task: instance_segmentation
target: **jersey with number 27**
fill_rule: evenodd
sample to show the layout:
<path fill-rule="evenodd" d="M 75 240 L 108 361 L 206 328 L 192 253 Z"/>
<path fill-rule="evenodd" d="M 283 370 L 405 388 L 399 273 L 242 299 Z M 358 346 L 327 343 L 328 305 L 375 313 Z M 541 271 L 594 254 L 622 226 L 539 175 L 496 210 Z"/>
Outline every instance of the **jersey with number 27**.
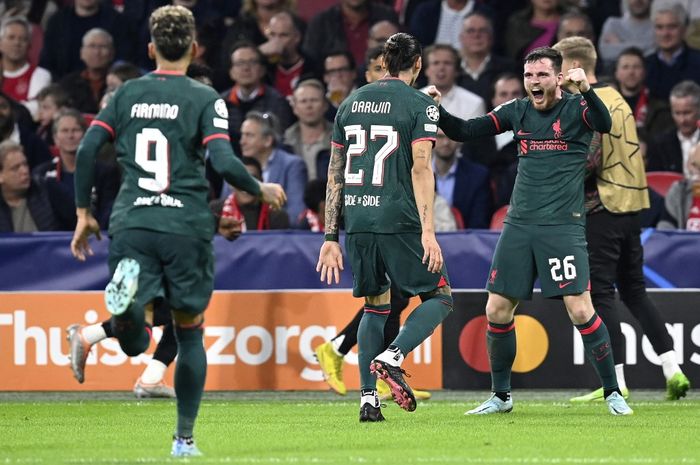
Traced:
<path fill-rule="evenodd" d="M 118 90 L 106 108 L 99 113 L 93 123 L 106 129 L 115 140 L 117 159 L 123 171 L 122 184 L 114 205 L 110 221 L 110 234 L 126 229 L 146 229 L 175 234 L 194 236 L 209 240 L 214 235 L 215 223 L 207 202 L 209 185 L 205 176 L 204 147 L 209 140 L 216 138 L 228 139 L 228 116 L 225 103 L 213 89 L 183 75 L 155 72 L 138 79 L 128 81 Z"/>
<path fill-rule="evenodd" d="M 335 119 L 332 140 L 332 144 L 343 148 L 346 155 L 346 164 L 344 174 L 345 185 L 343 204 L 346 232 L 351 233 L 368 232 L 386 234 L 422 231 L 414 194 L 411 173 L 413 164 L 412 145 L 421 140 L 435 141 L 439 116 L 439 111 L 431 98 L 395 78 L 387 78 L 364 86 L 353 93 L 341 104 Z"/>

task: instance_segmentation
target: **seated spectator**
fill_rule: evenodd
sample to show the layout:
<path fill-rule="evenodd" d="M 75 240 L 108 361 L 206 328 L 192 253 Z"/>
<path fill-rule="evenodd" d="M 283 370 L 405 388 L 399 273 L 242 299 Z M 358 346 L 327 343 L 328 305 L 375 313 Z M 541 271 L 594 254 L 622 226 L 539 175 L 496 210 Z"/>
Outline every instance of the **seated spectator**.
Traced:
<path fill-rule="evenodd" d="M 506 72 L 516 72 L 517 68 L 513 60 L 497 55 L 493 52 L 494 36 L 493 23 L 488 15 L 478 12 L 472 12 L 463 21 L 460 35 L 461 47 L 460 51 L 461 57 L 461 66 L 463 73 L 457 82 L 460 86 L 480 96 L 486 102 L 491 98 L 491 90 L 496 77 Z"/>
<path fill-rule="evenodd" d="M 615 65 L 614 77 L 619 91 L 633 111 L 638 131 L 644 135 L 657 135 L 673 127 L 673 122 L 668 101 L 651 96 L 649 91 L 645 84 L 646 73 L 644 56 L 640 49 L 634 47 L 623 50 L 620 54 Z"/>
<path fill-rule="evenodd" d="M 250 111 L 256 111 L 273 113 L 279 120 L 284 130 L 294 122 L 292 112 L 286 99 L 270 86 L 262 82 L 265 75 L 265 60 L 263 55 L 253 43 L 245 42 L 237 45 L 231 56 L 230 74 L 236 85 L 221 94 L 227 105 L 229 116 L 229 131 L 236 153 L 241 153 L 237 145 L 240 140 L 240 128 L 246 114 Z"/>
<path fill-rule="evenodd" d="M 139 68 L 132 64 L 127 62 L 121 62 L 111 66 L 108 71 L 105 79 L 106 87 L 105 92 L 112 92 L 118 89 L 124 82 L 141 77 L 143 74 Z"/>
<path fill-rule="evenodd" d="M 284 10 L 293 11 L 293 4 L 292 0 L 245 0 L 243 5 L 238 15 L 227 29 L 223 40 L 222 49 L 225 60 L 223 61 L 228 61 L 235 45 L 240 42 L 250 42 L 257 46 L 267 41 L 265 31 L 269 24 L 271 18 L 276 14 Z"/>
<path fill-rule="evenodd" d="M 85 34 L 92 29 L 99 28 L 108 32 L 113 39 L 114 56 L 119 60 L 134 61 L 137 34 L 131 23 L 109 5 L 98 0 L 75 0 L 71 6 L 64 7 L 51 17 L 46 28 L 45 34 L 44 45 L 41 52 L 40 65 L 50 71 L 54 80 L 59 80 L 68 74 L 79 70 L 84 66 L 81 62 L 81 47 Z"/>
<path fill-rule="evenodd" d="M 670 188 L 665 197 L 665 210 L 661 220 L 656 227 L 659 229 L 676 229 L 700 232 L 700 144 L 696 144 L 693 148 L 688 161 L 685 178 L 674 183 Z"/>
<path fill-rule="evenodd" d="M 46 193 L 43 188 L 32 181 L 28 164 L 22 146 L 12 141 L 0 142 L 0 232 L 12 232 L 23 233 L 54 230 L 56 226 L 54 216 Z"/>
<path fill-rule="evenodd" d="M 369 60 L 370 54 L 375 63 L 375 67 L 377 62 L 381 62 L 381 54 L 385 43 L 391 35 L 399 32 L 400 30 L 397 24 L 387 20 L 383 20 L 376 23 L 369 29 L 369 33 L 367 39 L 367 51 L 365 55 L 364 65 L 358 71 L 357 82 L 359 87 L 369 82 L 366 75 L 368 70 Z M 375 79 L 381 78 L 386 71 L 383 71 L 381 76 Z"/>
<path fill-rule="evenodd" d="M 52 156 L 58 155 L 54 145 L 52 125 L 55 114 L 60 110 L 69 106 L 70 101 L 67 93 L 59 84 L 51 84 L 43 89 L 38 93 L 36 98 L 38 103 L 38 126 L 36 132 L 40 139 L 48 146 L 51 151 Z"/>
<path fill-rule="evenodd" d="M 627 7 L 627 13 L 622 17 L 609 17 L 604 23 L 598 44 L 599 58 L 606 64 L 605 68 L 609 69 L 616 61 L 622 52 L 631 47 L 639 48 L 643 56 L 647 55 L 653 52 L 655 48 L 654 35 L 654 26 L 650 18 L 651 0 L 625 0 Z"/>
<path fill-rule="evenodd" d="M 285 210 L 272 210 L 268 204 L 262 203 L 260 199 L 244 191 L 236 190 L 228 195 L 224 200 L 215 200 L 210 203 L 212 210 L 218 218 L 218 230 L 221 235 L 231 239 L 249 230 L 269 230 L 288 229 L 290 224 L 288 215 Z M 262 169 L 260 163 L 255 159 L 243 156 L 242 161 L 249 173 L 255 178 L 262 182 Z"/>
<path fill-rule="evenodd" d="M 327 97 L 334 110 L 338 108 L 342 102 L 356 87 L 356 78 L 357 76 L 356 63 L 352 55 L 348 52 L 339 51 L 337 52 L 332 52 L 323 59 L 323 79 L 326 85 L 327 93 Z"/>
<path fill-rule="evenodd" d="M 314 79 L 302 81 L 297 86 L 291 99 L 293 112 L 299 120 L 284 132 L 284 144 L 292 149 L 293 153 L 301 156 L 306 165 L 309 179 L 314 180 L 318 178 L 325 181 L 327 177 L 327 171 L 330 158 L 330 143 L 332 132 L 332 124 L 324 118 L 328 105 L 324 95 L 323 85 L 320 81 Z"/>
<path fill-rule="evenodd" d="M 696 125 L 700 117 L 700 85 L 690 80 L 678 83 L 672 90 L 670 100 L 671 112 L 675 127 L 649 140 L 647 154 L 647 171 L 673 171 L 689 175 L 687 170 L 690 151 L 700 140 L 700 128 Z"/>
<path fill-rule="evenodd" d="M 48 146 L 36 134 L 32 128 L 17 121 L 15 111 L 17 110 L 16 103 L 8 96 L 0 91 L 0 142 L 9 140 L 22 145 L 23 149 L 31 171 L 40 164 L 51 159 L 51 155 Z"/>
<path fill-rule="evenodd" d="M 654 11 L 652 18 L 654 24 L 656 52 L 646 58 L 647 62 L 647 86 L 650 91 L 650 95 L 662 99 L 667 99 L 672 88 L 678 83 L 684 80 L 692 80 L 700 83 L 700 51 L 687 46 L 684 37 L 688 23 L 688 16 L 684 7 L 678 3 L 670 6 L 662 6 Z"/>
<path fill-rule="evenodd" d="M 560 16 L 566 12 L 561 2 L 554 0 L 530 0 L 530 4 L 525 8 L 510 15 L 505 33 L 504 43 L 507 56 L 519 62 L 533 49 L 540 47 L 553 45 L 556 41 L 556 33 L 558 28 Z"/>
<path fill-rule="evenodd" d="M 312 179 L 307 184 L 304 191 L 304 203 L 307 207 L 302 213 L 299 222 L 299 229 L 315 232 L 325 232 L 325 208 L 326 190 L 327 184 L 326 180 L 316 179 Z"/>
<path fill-rule="evenodd" d="M 27 108 L 35 121 L 38 115 L 38 105 L 36 98 L 38 92 L 51 83 L 51 75 L 46 69 L 31 65 L 29 61 L 29 48 L 31 36 L 31 27 L 28 21 L 21 17 L 11 17 L 3 20 L 0 26 L 0 55 L 2 62 L 3 79 L 2 84 L 2 91 Z"/>
<path fill-rule="evenodd" d="M 433 166 L 436 177 L 437 194 L 444 198 L 450 206 L 455 208 L 459 213 L 464 228 L 476 229 L 489 227 L 492 210 L 491 195 L 489 185 L 489 174 L 487 169 L 462 157 L 458 157 L 459 143 L 451 140 L 439 129 L 435 146 L 433 150 L 434 157 Z"/>
<path fill-rule="evenodd" d="M 213 70 L 206 65 L 197 63 L 191 63 L 188 67 L 186 74 L 189 77 L 200 82 L 205 85 L 212 87 L 213 85 Z"/>
<path fill-rule="evenodd" d="M 68 94 L 72 105 L 83 113 L 96 114 L 99 110 L 99 103 L 107 88 L 106 77 L 114 58 L 114 49 L 111 35 L 103 29 L 96 28 L 90 30 L 85 34 L 80 52 L 80 57 L 85 66 L 83 70 L 70 73 L 61 79 L 60 84 Z"/>
<path fill-rule="evenodd" d="M 377 22 L 384 20 L 399 23 L 395 12 L 389 7 L 374 1 L 364 0 L 340 0 L 337 4 L 315 15 L 310 22 L 305 35 L 302 48 L 305 54 L 318 63 L 331 53 L 342 50 L 348 51 L 353 58 L 354 63 L 361 63 L 364 59 L 367 48 L 368 31 Z"/>
<path fill-rule="evenodd" d="M 296 221 L 304 208 L 303 193 L 308 177 L 305 163 L 299 156 L 289 153 L 278 147 L 279 125 L 275 116 L 271 114 L 251 111 L 246 116 L 241 128 L 241 152 L 243 156 L 255 158 L 261 164 L 263 181 L 277 183 L 283 187 L 287 195 L 286 210 L 292 223 L 292 227 L 296 227 Z"/>
<path fill-rule="evenodd" d="M 588 39 L 595 44 L 596 42 L 595 34 L 589 17 L 584 13 L 575 10 L 564 14 L 560 17 L 557 32 L 557 42 L 569 37 L 583 37 Z"/>
<path fill-rule="evenodd" d="M 63 109 L 56 114 L 53 125 L 54 139 L 59 152 L 58 157 L 37 167 L 33 173 L 34 179 L 45 187 L 59 230 L 68 231 L 74 231 L 77 219 L 75 212 L 74 176 L 77 150 L 87 127 L 84 118 L 76 109 Z M 120 177 L 116 165 L 107 165 L 98 161 L 95 166 L 95 187 L 93 193 L 92 206 L 93 214 L 103 231 L 108 229 L 111 210 L 119 188 Z"/>
<path fill-rule="evenodd" d="M 304 77 L 314 78 L 318 73 L 317 64 L 301 53 L 302 28 L 303 26 L 298 18 L 288 11 L 282 11 L 271 18 L 266 33 L 268 41 L 257 47 L 266 57 L 271 66 L 269 73 L 274 88 L 283 96 L 290 97 L 298 81 Z"/>
<path fill-rule="evenodd" d="M 417 5 L 407 25 L 409 32 L 419 40 L 424 47 L 433 44 L 445 44 L 457 49 L 461 48 L 460 35 L 464 19 L 473 12 L 479 12 L 490 15 L 491 10 L 475 0 L 428 0 Z"/>

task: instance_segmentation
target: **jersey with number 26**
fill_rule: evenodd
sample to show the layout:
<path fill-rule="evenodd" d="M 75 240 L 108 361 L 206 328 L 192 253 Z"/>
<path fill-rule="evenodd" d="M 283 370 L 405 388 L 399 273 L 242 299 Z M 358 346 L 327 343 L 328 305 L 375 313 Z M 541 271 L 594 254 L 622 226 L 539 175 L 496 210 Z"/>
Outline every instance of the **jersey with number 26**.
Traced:
<path fill-rule="evenodd" d="M 341 104 L 335 119 L 332 140 L 332 144 L 343 148 L 346 155 L 344 200 L 343 204 L 346 232 L 351 233 L 369 232 L 385 234 L 422 231 L 413 190 L 411 171 L 413 165 L 412 144 L 422 140 L 435 141 L 440 113 L 431 98 L 396 78 L 387 78 L 364 86 L 354 92 Z"/>
<path fill-rule="evenodd" d="M 109 132 L 115 140 L 117 159 L 123 170 L 122 184 L 110 217 L 110 234 L 126 229 L 146 229 L 175 234 L 194 236 L 209 240 L 214 234 L 214 219 L 208 207 L 207 198 L 209 186 L 205 176 L 204 145 L 213 138 L 228 138 L 228 116 L 225 103 L 213 89 L 183 75 L 154 72 L 140 78 L 126 82 L 116 93 L 106 108 L 99 113 L 92 124 L 101 126 Z"/>

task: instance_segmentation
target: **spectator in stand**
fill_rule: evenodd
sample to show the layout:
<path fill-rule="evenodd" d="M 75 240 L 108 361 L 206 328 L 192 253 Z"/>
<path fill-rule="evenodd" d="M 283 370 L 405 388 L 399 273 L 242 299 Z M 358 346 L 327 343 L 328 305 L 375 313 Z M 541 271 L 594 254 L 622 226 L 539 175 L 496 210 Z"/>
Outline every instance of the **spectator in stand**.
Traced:
<path fill-rule="evenodd" d="M 460 143 L 451 140 L 439 129 L 433 152 L 433 166 L 436 177 L 436 189 L 438 194 L 446 200 L 449 205 L 458 211 L 460 217 L 456 223 L 463 224 L 463 228 L 477 229 L 489 227 L 492 210 L 491 194 L 489 186 L 489 171 L 484 167 L 458 155 Z"/>
<path fill-rule="evenodd" d="M 135 79 L 141 77 L 143 74 L 139 68 L 132 64 L 127 62 L 121 62 L 111 66 L 105 78 L 106 88 L 106 92 L 112 92 L 118 89 L 125 82 L 131 79 Z"/>
<path fill-rule="evenodd" d="M 383 44 L 369 49 L 366 56 L 365 63 L 365 69 L 364 78 L 367 84 L 383 78 L 386 74 L 386 70 L 383 64 Z"/>
<path fill-rule="evenodd" d="M 53 126 L 54 138 L 58 152 L 58 157 L 37 167 L 32 173 L 35 180 L 44 187 L 48 194 L 49 201 L 57 222 L 57 230 L 68 231 L 74 229 L 77 221 L 75 213 L 74 175 L 77 149 L 85 133 L 87 126 L 80 112 L 74 109 L 62 109 L 55 116 Z M 107 165 L 98 161 L 95 166 L 95 186 L 92 202 L 93 215 L 98 222 L 102 230 L 107 230 L 112 207 L 119 188 L 120 176 L 116 165 Z"/>
<path fill-rule="evenodd" d="M 251 42 L 255 45 L 260 45 L 264 43 L 268 40 L 265 33 L 271 19 L 274 15 L 284 10 L 294 11 L 293 0 L 244 0 L 243 5 L 239 13 L 227 30 L 223 40 L 222 51 L 227 62 L 234 45 L 240 42 Z"/>
<path fill-rule="evenodd" d="M 560 17 L 559 24 L 557 31 L 557 41 L 560 41 L 566 38 L 577 36 L 586 38 L 592 42 L 596 43 L 594 30 L 589 16 L 582 12 L 576 10 L 565 13 Z"/>
<path fill-rule="evenodd" d="M 250 42 L 243 42 L 236 46 L 231 56 L 230 76 L 236 84 L 230 89 L 225 91 L 221 94 L 227 105 L 229 117 L 229 133 L 236 153 L 242 153 L 236 145 L 240 138 L 240 128 L 246 114 L 252 110 L 273 113 L 279 120 L 284 130 L 293 123 L 292 111 L 284 97 L 272 87 L 262 82 L 265 75 L 265 58 L 255 45 Z"/>
<path fill-rule="evenodd" d="M 342 102 L 356 87 L 356 80 L 357 74 L 356 63 L 353 56 L 350 52 L 341 51 L 332 52 L 323 60 L 323 77 L 327 90 L 327 97 L 335 112 Z"/>
<path fill-rule="evenodd" d="M 274 210 L 267 204 L 263 203 L 259 198 L 241 190 L 234 190 L 223 200 L 215 200 L 210 202 L 210 206 L 218 220 L 218 233 L 230 240 L 234 239 L 248 230 L 276 230 L 289 228 L 289 218 L 285 210 Z M 253 177 L 262 182 L 262 167 L 256 159 L 249 157 L 243 157 L 242 161 L 246 169 Z"/>
<path fill-rule="evenodd" d="M 647 62 L 647 86 L 652 96 L 664 99 L 668 98 L 671 90 L 676 84 L 684 80 L 692 80 L 700 83 L 700 51 L 689 47 L 684 40 L 688 22 L 688 16 L 684 7 L 679 4 L 669 6 L 663 6 L 653 11 L 652 20 L 654 24 L 656 52 L 646 58 Z"/>
<path fill-rule="evenodd" d="M 85 34 L 80 52 L 80 57 L 84 64 L 84 69 L 70 73 L 61 79 L 60 84 L 67 92 L 74 108 L 84 113 L 95 114 L 99 111 L 99 104 L 102 97 L 107 90 L 106 77 L 114 58 L 114 50 L 112 36 L 104 29 L 96 28 L 90 30 Z"/>
<path fill-rule="evenodd" d="M 38 103 L 38 125 L 36 133 L 39 137 L 49 148 L 53 156 L 57 156 L 58 152 L 54 145 L 53 134 L 53 120 L 56 113 L 63 108 L 70 106 L 70 100 L 66 91 L 59 84 L 50 84 L 38 93 L 36 99 Z"/>
<path fill-rule="evenodd" d="M 8 96 L 0 91 L 0 143 L 9 140 L 22 145 L 30 170 L 42 163 L 51 159 L 52 157 L 47 145 L 37 136 L 31 127 L 19 122 L 16 118 L 16 109 L 14 101 Z"/>
<path fill-rule="evenodd" d="M 2 84 L 2 91 L 27 108 L 36 121 L 38 114 L 38 105 L 36 98 L 38 92 L 51 83 L 51 75 L 46 69 L 29 64 L 29 53 L 31 34 L 31 25 L 27 20 L 21 17 L 11 17 L 3 20 L 0 26 L 0 56 L 2 60 L 3 79 Z"/>
<path fill-rule="evenodd" d="M 458 82 L 460 86 L 480 96 L 485 102 L 489 100 L 494 81 L 496 77 L 506 72 L 516 72 L 517 68 L 513 60 L 497 55 L 493 52 L 494 38 L 493 22 L 487 14 L 477 11 L 469 14 L 463 21 L 460 35 L 461 49 L 460 47 L 462 75 Z"/>
<path fill-rule="evenodd" d="M 298 156 L 287 152 L 278 146 L 279 124 L 276 117 L 272 114 L 255 111 L 250 111 L 246 116 L 241 128 L 241 152 L 244 157 L 251 157 L 257 160 L 262 168 L 262 178 L 264 182 L 271 182 L 281 184 L 287 195 L 287 203 L 285 208 L 289 217 L 292 227 L 296 226 L 304 209 L 303 194 L 308 177 L 305 162 Z"/>
<path fill-rule="evenodd" d="M 599 56 L 606 64 L 605 69 L 609 69 L 616 61 L 623 51 L 631 47 L 638 47 L 642 52 L 643 56 L 651 53 L 655 50 L 654 27 L 650 17 L 651 8 L 651 0 L 625 0 L 627 7 L 627 13 L 622 17 L 609 17 L 604 23 L 598 44 Z"/>
<path fill-rule="evenodd" d="M 299 225 L 299 229 L 315 232 L 325 232 L 325 204 L 327 181 L 319 179 L 312 179 L 306 185 L 304 193 L 304 201 L 306 208 L 302 213 L 302 218 Z"/>
<path fill-rule="evenodd" d="M 54 230 L 56 226 L 54 216 L 46 193 L 44 189 L 32 181 L 28 164 L 22 146 L 12 141 L 5 141 L 0 144 L 0 232 L 14 232 L 23 233 Z"/>
<path fill-rule="evenodd" d="M 271 66 L 268 72 L 271 78 L 273 86 L 279 93 L 285 97 L 291 96 L 296 84 L 305 77 L 314 77 L 318 73 L 317 64 L 307 57 L 303 56 L 300 49 L 303 25 L 299 19 L 289 11 L 283 11 L 274 15 L 270 20 L 266 33 L 268 41 L 262 44 L 258 48 L 266 57 Z"/>
<path fill-rule="evenodd" d="M 114 40 L 114 56 L 119 60 L 133 61 L 135 54 L 136 33 L 130 22 L 126 21 L 123 16 L 107 4 L 103 4 L 98 0 L 75 0 L 72 6 L 64 7 L 52 16 L 46 29 L 44 44 L 41 54 L 40 65 L 50 71 L 54 80 L 59 80 L 69 73 L 79 70 L 83 67 L 81 53 L 85 34 L 92 29 L 99 28 L 108 32 Z"/>
<path fill-rule="evenodd" d="M 340 0 L 339 3 L 315 15 L 310 22 L 305 36 L 302 48 L 307 55 L 318 63 L 330 54 L 342 50 L 349 51 L 355 63 L 362 63 L 367 49 L 368 30 L 376 23 L 383 20 L 388 20 L 398 24 L 398 19 L 393 9 L 374 1 L 366 0 Z"/>
<path fill-rule="evenodd" d="M 398 25 L 387 20 L 376 22 L 369 30 L 369 33 L 367 39 L 367 49 L 363 66 L 358 71 L 357 82 L 359 87 L 369 82 L 367 76 L 366 76 L 369 64 L 368 59 L 369 55 L 373 55 L 373 59 L 377 59 L 376 50 L 378 49 L 382 52 L 385 43 L 391 35 L 399 32 L 400 30 Z M 378 79 L 382 77 L 385 72 L 384 70 L 382 74 Z M 381 62 L 381 58 L 377 61 Z"/>
<path fill-rule="evenodd" d="M 284 144 L 292 149 L 293 153 L 301 156 L 305 163 L 310 180 L 321 179 L 325 181 L 327 177 L 327 172 L 330 156 L 330 143 L 332 132 L 332 125 L 324 116 L 328 106 L 323 85 L 320 81 L 313 79 L 300 82 L 294 91 L 291 101 L 293 111 L 298 120 L 284 132 Z"/>
<path fill-rule="evenodd" d="M 197 63 L 191 63 L 188 67 L 187 72 L 187 76 L 204 84 L 210 87 L 213 87 L 213 70 L 206 65 Z"/>
<path fill-rule="evenodd" d="M 519 61 L 532 50 L 539 47 L 550 46 L 556 42 L 556 34 L 561 16 L 566 11 L 559 0 L 530 0 L 530 5 L 523 9 L 515 12 L 509 17 L 504 39 L 505 49 L 509 58 Z"/>
<path fill-rule="evenodd" d="M 640 48 L 631 47 L 622 51 L 616 61 L 614 75 L 618 90 L 632 109 L 636 122 L 638 132 L 643 137 L 660 134 L 669 129 L 673 128 L 673 122 L 668 101 L 651 96 L 649 91 L 645 84 L 646 75 L 644 54 Z"/>
<path fill-rule="evenodd" d="M 475 0 L 429 0 L 417 5 L 408 25 L 409 32 L 420 41 L 423 46 L 434 44 L 447 44 L 456 49 L 461 49 L 461 40 L 460 36 L 463 26 L 464 19 L 472 12 L 481 12 L 488 15 L 492 11 Z"/>
<path fill-rule="evenodd" d="M 689 178 L 688 161 L 691 150 L 700 140 L 700 128 L 696 125 L 700 117 L 700 86 L 695 82 L 687 80 L 675 85 L 671 91 L 670 101 L 671 107 L 671 112 L 675 127 L 651 139 L 648 144 L 647 157 L 647 171 L 672 171 L 683 173 Z"/>
<path fill-rule="evenodd" d="M 661 220 L 656 227 L 659 229 L 676 229 L 700 232 L 700 144 L 696 144 L 692 150 L 687 165 L 685 178 L 672 184 L 665 197 L 665 210 Z"/>

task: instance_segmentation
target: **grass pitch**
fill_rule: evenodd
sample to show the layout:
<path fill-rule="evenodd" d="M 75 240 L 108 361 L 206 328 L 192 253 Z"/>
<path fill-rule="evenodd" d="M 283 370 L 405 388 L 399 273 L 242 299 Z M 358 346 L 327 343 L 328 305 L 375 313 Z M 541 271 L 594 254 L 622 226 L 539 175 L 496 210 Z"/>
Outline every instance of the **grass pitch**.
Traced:
<path fill-rule="evenodd" d="M 0 464 L 120 464 L 124 463 L 295 464 L 653 464 L 700 464 L 700 396 L 692 392 L 686 401 L 665 402 L 661 391 L 633 391 L 631 402 L 636 414 L 628 418 L 609 415 L 605 404 L 572 405 L 565 401 L 575 393 L 568 391 L 515 392 L 514 412 L 510 414 L 478 417 L 464 416 L 464 412 L 486 398 L 487 392 L 437 392 L 432 400 L 420 403 L 416 413 L 407 413 L 391 402 L 382 409 L 388 421 L 380 424 L 359 424 L 358 419 L 359 406 L 356 392 L 344 398 L 327 393 L 206 393 L 196 431 L 197 444 L 205 455 L 200 458 L 177 460 L 169 457 L 170 437 L 174 425 L 175 407 L 172 401 L 137 401 L 125 393 L 78 393 L 0 394 Z"/>

